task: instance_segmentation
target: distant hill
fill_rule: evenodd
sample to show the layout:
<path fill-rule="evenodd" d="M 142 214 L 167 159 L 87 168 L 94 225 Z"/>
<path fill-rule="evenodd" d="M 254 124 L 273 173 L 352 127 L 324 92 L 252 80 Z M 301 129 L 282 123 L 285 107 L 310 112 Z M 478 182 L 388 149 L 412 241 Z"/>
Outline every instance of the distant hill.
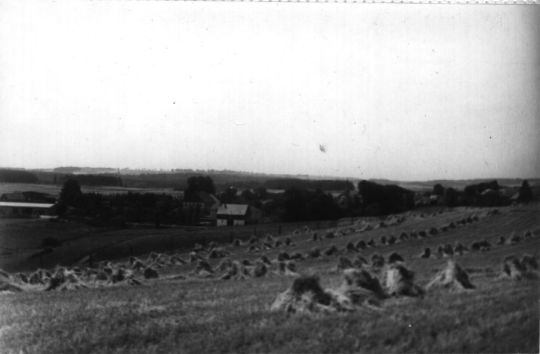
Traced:
<path fill-rule="evenodd" d="M 210 175 L 218 189 L 223 189 L 229 186 L 234 186 L 240 189 L 254 188 L 262 186 L 271 189 L 285 189 L 293 186 L 299 188 L 320 188 L 326 190 L 338 190 L 348 188 L 352 182 L 355 189 L 361 179 L 352 177 L 348 178 L 342 177 L 260 173 L 228 170 L 201 170 L 183 169 L 163 170 L 141 169 L 117 169 L 105 167 L 88 167 L 67 166 L 48 169 L 12 169 L 6 168 L 0 169 L 0 182 L 19 183 L 32 183 L 61 184 L 70 177 L 81 179 L 81 184 L 90 183 L 90 185 L 108 185 L 138 188 L 173 188 L 181 190 L 185 188 L 189 177 L 197 175 Z M 383 179 L 369 179 L 369 181 L 386 185 L 391 184 L 415 191 L 427 191 L 432 189 L 435 184 L 440 184 L 447 188 L 450 187 L 461 190 L 468 185 L 495 180 L 502 186 L 517 187 L 521 185 L 523 179 L 511 178 L 484 178 L 480 179 L 409 181 Z M 540 186 L 540 178 L 527 178 L 532 187 Z"/>
<path fill-rule="evenodd" d="M 98 167 L 57 167 L 51 171 L 56 173 L 75 174 L 88 174 L 86 175 L 95 174 L 108 174 L 117 173 L 117 169 L 112 168 Z"/>
<path fill-rule="evenodd" d="M 540 178 L 526 178 L 522 179 L 512 178 L 483 178 L 481 179 L 451 180 L 440 180 L 418 181 L 408 181 L 404 182 L 402 181 L 380 180 L 370 180 L 383 184 L 396 184 L 402 187 L 417 191 L 422 190 L 431 190 L 435 184 L 440 184 L 446 188 L 450 187 L 455 189 L 462 190 L 468 185 L 495 180 L 496 180 L 500 186 L 507 187 L 519 187 L 524 179 L 528 179 L 530 186 L 540 186 Z"/>

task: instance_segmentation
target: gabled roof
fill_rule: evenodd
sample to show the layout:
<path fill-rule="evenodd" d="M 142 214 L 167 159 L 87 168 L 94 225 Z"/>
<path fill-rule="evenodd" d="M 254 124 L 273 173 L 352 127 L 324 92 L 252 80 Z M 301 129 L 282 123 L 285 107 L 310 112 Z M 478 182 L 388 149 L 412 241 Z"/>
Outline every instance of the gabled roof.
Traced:
<path fill-rule="evenodd" d="M 243 216 L 246 215 L 249 207 L 247 204 L 223 204 L 218 208 L 217 213 L 217 215 Z"/>

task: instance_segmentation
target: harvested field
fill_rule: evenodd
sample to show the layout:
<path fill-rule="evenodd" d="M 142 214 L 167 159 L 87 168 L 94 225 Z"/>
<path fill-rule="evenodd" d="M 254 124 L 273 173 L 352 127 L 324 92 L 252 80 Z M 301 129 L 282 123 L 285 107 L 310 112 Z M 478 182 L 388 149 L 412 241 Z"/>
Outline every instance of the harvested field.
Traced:
<path fill-rule="evenodd" d="M 540 204 L 501 208 L 497 214 L 488 213 L 489 209 L 457 208 L 418 217 L 415 211 L 398 215 L 402 222 L 380 228 L 370 228 L 361 223 L 336 228 L 319 231 L 323 235 L 332 232 L 336 237 L 317 240 L 316 247 L 323 251 L 335 246 L 338 251 L 317 258 L 309 257 L 294 260 L 294 272 L 286 267 L 287 260 L 277 261 L 279 255 L 308 254 L 314 247 L 311 230 L 272 236 L 283 241 L 289 236 L 291 242 L 275 248 L 249 252 L 250 243 L 233 246 L 230 239 L 215 239 L 217 247 L 187 247 L 141 255 L 130 260 L 128 255 L 97 264 L 95 273 L 88 264 L 65 264 L 65 269 L 38 272 L 8 269 L 1 273 L 3 283 L 20 287 L 22 291 L 5 290 L 0 293 L 0 346 L 5 352 L 48 353 L 178 352 L 195 353 L 205 352 L 344 353 L 360 352 L 367 353 L 480 353 L 536 352 L 539 346 L 538 277 L 522 277 L 518 280 L 500 275 L 506 257 L 513 256 L 532 274 L 538 271 L 535 250 L 540 248 Z M 315 275 L 321 288 L 342 305 L 347 311 L 311 311 L 310 305 L 295 313 L 270 310 L 277 296 L 291 288 L 299 275 Z M 351 258 L 353 269 L 365 269 L 378 278 L 386 295 L 377 297 L 377 304 L 357 304 L 341 297 L 345 271 L 350 273 L 349 262 L 336 266 L 343 257 Z M 347 245 L 393 235 L 432 228 L 440 230 L 423 238 L 409 238 L 386 246 L 377 241 L 374 247 L 360 248 L 354 253 L 347 252 Z M 474 288 L 450 292 L 445 282 L 453 272 L 446 272 L 450 258 L 464 271 Z M 434 251 L 429 258 L 418 257 L 427 248 L 435 250 L 441 245 L 455 245 L 459 243 L 470 249 L 451 257 L 438 256 Z M 375 253 L 387 259 L 394 253 L 402 257 L 393 268 L 371 268 L 371 258 Z M 414 292 L 423 296 L 398 296 L 403 292 L 394 290 L 394 284 L 409 280 L 423 292 Z M 414 279 L 402 272 L 386 274 L 399 282 L 384 282 L 386 269 L 397 269 L 401 263 L 414 274 Z M 501 236 L 524 235 L 528 230 L 531 236 L 514 243 L 496 244 Z M 471 251 L 471 243 L 487 240 L 492 246 L 486 251 Z M 54 252 L 68 252 L 76 247 L 78 241 L 74 240 Z M 217 248 L 227 253 L 227 258 L 207 257 Z M 188 263 L 190 251 L 204 261 Z M 57 287 L 46 292 L 54 275 Z M 441 232 L 441 226 L 453 223 L 457 226 Z M 262 246 L 265 237 L 261 235 L 254 243 Z M 293 296 L 303 297 L 304 291 L 292 291 Z M 441 286 L 426 286 L 436 278 Z M 158 230 L 163 237 L 174 230 Z M 354 261 L 359 257 L 368 260 L 368 264 Z M 126 231 L 109 231 L 109 235 L 121 234 Z M 468 218 L 471 222 L 457 223 Z M 325 306 L 329 301 L 319 301 Z"/>

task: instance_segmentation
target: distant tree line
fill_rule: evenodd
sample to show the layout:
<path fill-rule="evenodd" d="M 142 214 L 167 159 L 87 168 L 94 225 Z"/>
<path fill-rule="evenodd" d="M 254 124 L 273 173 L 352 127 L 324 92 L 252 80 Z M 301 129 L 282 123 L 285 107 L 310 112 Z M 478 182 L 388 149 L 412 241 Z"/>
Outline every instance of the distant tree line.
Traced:
<path fill-rule="evenodd" d="M 358 192 L 362 198 L 362 215 L 381 215 L 402 212 L 414 208 L 414 192 L 398 186 L 396 185 L 383 185 L 364 180 L 359 182 L 358 187 Z"/>
<path fill-rule="evenodd" d="M 184 200 L 189 202 L 192 201 L 196 201 L 196 194 L 200 192 L 205 192 L 209 194 L 216 194 L 216 189 L 213 181 L 210 176 L 190 176 L 187 181 L 187 186 L 184 192 Z"/>
<path fill-rule="evenodd" d="M 79 174 L 77 175 L 64 175 L 57 179 L 59 183 L 63 183 L 68 180 L 72 179 L 78 181 L 80 185 L 89 186 L 123 186 L 123 182 L 121 178 L 117 175 L 113 174 L 99 174 L 93 175 Z"/>
<path fill-rule="evenodd" d="M 37 183 L 38 179 L 36 175 L 30 172 L 25 170 L 7 169 L 0 169 L 0 182 L 9 183 Z"/>
<path fill-rule="evenodd" d="M 117 174 L 63 174 L 39 171 L 35 172 L 31 172 L 26 170 L 8 169 L 0 169 L 0 182 L 9 183 L 43 183 L 62 184 L 71 179 L 77 180 L 81 185 L 90 186 L 122 186 L 123 184 L 122 180 Z"/>
<path fill-rule="evenodd" d="M 263 187 L 246 189 L 239 193 L 235 187 L 230 187 L 216 194 L 222 203 L 236 203 L 247 204 L 261 209 L 267 219 L 286 222 L 324 220 L 330 220 L 352 216 L 378 216 L 403 212 L 425 204 L 414 203 L 418 196 L 429 199 L 429 205 L 462 206 L 495 206 L 508 205 L 512 199 L 500 192 L 502 188 L 496 180 L 468 185 L 462 190 L 447 188 L 437 183 L 431 192 L 417 193 L 396 185 L 385 185 L 363 180 L 358 183 L 357 192 L 348 188 L 338 195 L 334 196 L 320 189 L 290 188 L 280 193 L 270 193 Z M 210 176 L 190 176 L 183 200 L 168 194 L 144 193 L 131 193 L 104 195 L 96 193 L 82 193 L 78 179 L 68 179 L 64 183 L 57 206 L 58 213 L 65 217 L 77 217 L 102 225 L 124 225 L 128 223 L 153 223 L 157 227 L 163 224 L 198 224 L 201 217 L 205 216 L 204 201 L 200 199 L 200 193 L 215 194 L 216 188 Z M 516 201 L 525 203 L 534 199 L 534 194 L 526 180 L 522 182 Z"/>
<path fill-rule="evenodd" d="M 495 179 L 488 182 L 484 182 L 468 185 L 461 191 L 451 188 L 446 188 L 440 184 L 435 185 L 431 194 L 438 197 L 435 204 L 443 205 L 451 207 L 456 206 L 503 206 L 511 204 L 512 202 L 527 203 L 534 200 L 534 194 L 527 180 L 523 181 L 521 186 L 517 192 L 517 198 L 513 199 L 506 193 L 502 193 L 503 187 L 501 187 Z M 511 191 L 515 189 L 510 188 Z"/>
<path fill-rule="evenodd" d="M 182 201 L 168 194 L 144 193 L 128 193 L 105 195 L 97 193 L 82 193 L 79 182 L 73 178 L 64 183 L 57 205 L 57 212 L 61 217 L 85 220 L 93 224 L 104 226 L 125 226 L 127 222 L 136 223 L 151 223 L 158 227 L 164 224 L 183 223 L 188 221 L 189 215 L 184 215 L 182 211 Z"/>
<path fill-rule="evenodd" d="M 281 217 L 283 221 L 297 221 L 320 220 L 336 219 L 342 217 L 344 214 L 337 204 L 334 198 L 329 194 L 325 193 L 319 189 L 314 191 L 305 189 L 290 188 L 286 190 L 282 198 L 282 203 L 281 207 L 282 213 Z"/>
<path fill-rule="evenodd" d="M 501 206 L 510 204 L 510 198 L 499 193 L 500 187 L 497 181 L 492 181 L 468 185 L 462 191 L 452 188 L 446 188 L 440 184 L 436 184 L 433 188 L 432 195 L 438 198 L 432 201 L 439 205 L 443 205 L 451 207 L 458 206 Z"/>
<path fill-rule="evenodd" d="M 53 170 L 55 173 L 68 174 L 72 174 L 76 172 L 78 172 L 82 170 L 80 167 L 68 166 L 64 166 L 66 167 L 58 167 L 53 169 Z"/>
<path fill-rule="evenodd" d="M 349 190 L 354 190 L 354 186 L 352 182 L 344 180 L 311 180 L 292 178 L 279 178 L 275 179 L 270 179 L 266 181 L 262 184 L 263 187 L 269 189 L 300 189 L 323 190 L 329 191 L 330 190 L 336 191 Z"/>

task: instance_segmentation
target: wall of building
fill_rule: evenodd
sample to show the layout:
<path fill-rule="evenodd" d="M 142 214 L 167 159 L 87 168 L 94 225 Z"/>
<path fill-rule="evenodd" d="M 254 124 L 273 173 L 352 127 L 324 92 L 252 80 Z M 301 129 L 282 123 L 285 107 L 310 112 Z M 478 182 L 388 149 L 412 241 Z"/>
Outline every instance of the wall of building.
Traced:
<path fill-rule="evenodd" d="M 246 225 L 246 220 L 242 218 L 243 219 L 235 218 L 228 218 L 218 217 L 216 221 L 216 226 L 228 226 L 229 224 L 229 220 L 231 220 L 233 226 L 242 226 Z"/>
<path fill-rule="evenodd" d="M 225 219 L 219 219 L 218 217 L 216 225 L 219 226 L 227 226 L 227 220 Z"/>
<path fill-rule="evenodd" d="M 7 217 L 32 217 L 37 218 L 40 214 L 45 212 L 45 210 L 36 208 L 11 207 L 0 207 L 0 216 Z"/>

